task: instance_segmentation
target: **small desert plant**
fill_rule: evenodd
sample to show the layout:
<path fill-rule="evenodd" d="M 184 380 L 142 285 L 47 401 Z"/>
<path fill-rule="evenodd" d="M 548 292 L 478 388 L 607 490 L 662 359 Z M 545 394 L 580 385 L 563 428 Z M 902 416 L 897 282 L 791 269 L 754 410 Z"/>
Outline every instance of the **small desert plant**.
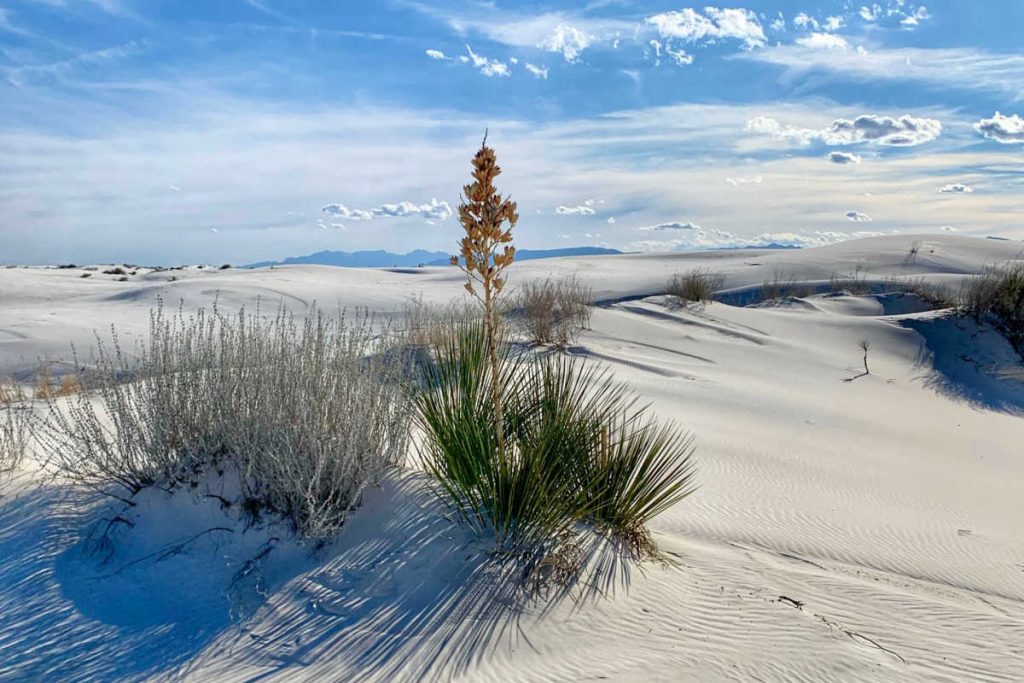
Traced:
<path fill-rule="evenodd" d="M 105 270 L 102 274 L 123 276 L 127 274 L 127 272 L 122 266 L 118 266 Z"/>
<path fill-rule="evenodd" d="M 520 287 L 512 303 L 518 328 L 534 344 L 551 344 L 561 347 L 568 346 L 589 323 L 591 315 L 589 304 L 592 299 L 592 290 L 573 276 L 557 280 L 529 281 Z"/>
<path fill-rule="evenodd" d="M 0 407 L 26 400 L 27 396 L 21 385 L 13 381 L 0 378 Z"/>
<path fill-rule="evenodd" d="M 64 398 L 47 394 L 48 415 L 39 432 L 46 464 L 73 482 L 125 499 L 154 483 L 169 488 L 195 483 L 208 468 L 237 470 L 248 505 L 286 516 L 300 534 L 321 538 L 334 532 L 359 501 L 361 493 L 404 457 L 408 434 L 408 393 L 401 366 L 389 352 L 387 333 L 378 333 L 367 316 L 330 318 L 315 310 L 302 322 L 282 310 L 270 318 L 257 314 L 222 315 L 217 311 L 167 317 L 160 308 L 152 314 L 148 341 L 131 358 L 121 349 L 115 331 L 112 345 L 101 344 L 86 383 L 92 391 Z"/>
<path fill-rule="evenodd" d="M 922 244 L 921 240 L 914 240 L 911 244 L 907 253 L 904 258 L 903 265 L 906 266 L 910 266 L 915 265 Z"/>
<path fill-rule="evenodd" d="M 1000 329 L 1018 353 L 1024 356 L 1024 262 L 1016 262 L 999 267 L 995 266 L 989 267 L 966 281 L 961 292 L 961 305 L 965 311 L 979 321 L 990 321 Z"/>
<path fill-rule="evenodd" d="M 667 294 L 676 298 L 683 304 L 691 303 L 702 303 L 712 301 L 717 290 L 721 289 L 724 283 L 724 276 L 712 273 L 705 269 L 699 268 L 686 273 L 671 275 L 667 285 Z"/>

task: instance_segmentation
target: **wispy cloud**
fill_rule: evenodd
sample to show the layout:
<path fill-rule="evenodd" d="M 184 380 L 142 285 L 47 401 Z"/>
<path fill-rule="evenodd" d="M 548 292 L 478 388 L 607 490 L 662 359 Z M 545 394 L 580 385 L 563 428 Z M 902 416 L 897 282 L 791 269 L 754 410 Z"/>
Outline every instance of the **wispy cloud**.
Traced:
<path fill-rule="evenodd" d="M 936 88 L 952 88 L 970 91 L 988 91 L 1005 94 L 1017 99 L 1024 99 L 1024 54 L 994 53 L 974 48 L 876 48 L 864 50 L 823 50 L 798 44 L 767 46 L 760 50 L 738 53 L 731 58 L 772 64 L 785 68 L 791 79 L 816 71 L 828 72 L 835 76 L 859 82 L 884 82 L 893 81 L 924 84 Z"/>

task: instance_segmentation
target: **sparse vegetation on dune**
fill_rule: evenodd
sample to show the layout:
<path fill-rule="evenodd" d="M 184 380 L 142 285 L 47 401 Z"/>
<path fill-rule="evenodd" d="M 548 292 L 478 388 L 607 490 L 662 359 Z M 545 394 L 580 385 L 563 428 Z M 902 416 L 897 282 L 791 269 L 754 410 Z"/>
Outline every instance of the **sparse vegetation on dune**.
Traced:
<path fill-rule="evenodd" d="M 567 347 L 589 325 L 591 314 L 592 291 L 574 276 L 566 278 L 527 282 L 520 286 L 511 304 L 511 314 L 518 330 L 534 344 L 550 344 L 560 347 Z"/>
<path fill-rule="evenodd" d="M 990 266 L 979 274 L 967 280 L 961 291 L 961 305 L 965 311 L 979 321 L 991 322 L 1005 335 L 1016 351 L 1024 357 L 1024 262 L 1017 261 L 1003 266 Z"/>
<path fill-rule="evenodd" d="M 695 303 L 705 303 L 713 300 L 716 292 L 724 285 L 724 276 L 712 273 L 706 269 L 698 268 L 685 273 L 672 275 L 668 282 L 666 290 L 668 295 L 674 297 L 682 304 Z"/>
<path fill-rule="evenodd" d="M 404 458 L 408 435 L 408 396 L 399 362 L 386 351 L 388 336 L 375 333 L 367 316 L 331 318 L 315 310 L 303 322 L 282 311 L 270 317 L 242 312 L 231 318 L 216 311 L 168 317 L 159 309 L 152 315 L 148 342 L 131 358 L 120 346 L 115 332 L 112 346 L 101 345 L 85 381 L 92 391 L 68 396 L 46 393 L 48 414 L 39 434 L 46 464 L 72 482 L 127 498 L 150 485 L 174 488 L 194 482 L 209 468 L 237 470 L 248 508 L 284 515 L 302 536 L 323 537 L 335 532 L 359 501 L 361 492 Z"/>

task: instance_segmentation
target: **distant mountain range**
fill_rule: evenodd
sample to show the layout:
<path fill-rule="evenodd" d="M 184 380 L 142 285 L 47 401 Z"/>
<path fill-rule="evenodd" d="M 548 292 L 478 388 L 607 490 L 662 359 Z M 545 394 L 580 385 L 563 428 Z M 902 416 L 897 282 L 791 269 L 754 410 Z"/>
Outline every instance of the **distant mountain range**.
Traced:
<path fill-rule="evenodd" d="M 415 250 L 406 254 L 397 254 L 381 250 L 351 252 L 339 251 L 321 251 L 306 256 L 288 257 L 281 261 L 266 261 L 250 264 L 243 267 L 254 268 L 282 265 L 292 265 L 305 264 L 363 268 L 409 267 L 428 266 L 447 266 L 450 262 L 450 255 L 446 252 Z M 568 248 L 544 250 L 521 249 L 516 252 L 516 261 L 571 256 L 589 256 L 619 254 L 624 253 L 617 250 L 598 247 L 574 247 Z"/>

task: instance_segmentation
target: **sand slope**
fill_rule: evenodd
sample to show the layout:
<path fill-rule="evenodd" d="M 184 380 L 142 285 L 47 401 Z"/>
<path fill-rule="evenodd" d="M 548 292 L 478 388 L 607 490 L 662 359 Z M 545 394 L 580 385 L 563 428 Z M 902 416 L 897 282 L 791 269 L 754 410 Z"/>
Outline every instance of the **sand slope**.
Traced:
<path fill-rule="evenodd" d="M 229 620 L 209 585 L 219 575 L 194 568 L 223 566 L 220 545 L 197 550 L 157 577 L 145 572 L 134 578 L 153 593 L 173 575 L 176 595 L 196 594 L 198 604 L 184 611 L 141 589 L 131 594 L 144 619 L 117 618 L 118 610 L 96 608 L 96 591 L 116 602 L 110 583 L 75 556 L 86 502 L 25 485 L 0 500 L 0 680 L 85 680 L 467 680 L 519 681 L 836 680 L 1015 681 L 1024 669 L 1024 450 L 1024 394 L 1019 361 L 1003 339 L 989 329 L 894 298 L 816 296 L 778 306 L 743 308 L 721 304 L 683 310 L 657 295 L 668 275 L 702 265 L 726 274 L 726 288 L 744 292 L 779 271 L 812 282 L 864 268 L 873 277 L 912 274 L 953 281 L 992 263 L 1017 258 L 1020 245 L 979 239 L 934 236 L 874 238 L 812 250 L 621 256 L 529 262 L 516 267 L 513 281 L 555 273 L 578 273 L 607 301 L 572 352 L 592 356 L 651 401 L 660 415 L 690 426 L 697 434 L 700 490 L 654 523 L 658 541 L 678 562 L 608 572 L 605 597 L 537 604 L 513 612 L 495 600 L 494 580 L 481 565 L 479 544 L 448 520 L 416 472 L 397 476 L 372 495 L 337 541 L 310 561 L 277 568 L 269 575 L 264 603 L 243 619 Z M 249 271 L 141 275 L 128 282 L 55 270 L 0 269 L 0 372 L 26 372 L 37 355 L 61 356 L 69 339 L 86 344 L 93 329 L 114 322 L 139 334 L 157 297 L 192 307 L 218 297 L 224 307 L 283 299 L 291 305 L 364 305 L 393 314 L 415 293 L 440 302 L 458 293 L 458 274 L 447 268 L 407 272 L 341 270 L 304 266 Z M 861 370 L 860 339 L 871 340 L 870 375 L 844 383 Z M 904 263 L 912 240 L 923 240 L 915 264 Z"/>

